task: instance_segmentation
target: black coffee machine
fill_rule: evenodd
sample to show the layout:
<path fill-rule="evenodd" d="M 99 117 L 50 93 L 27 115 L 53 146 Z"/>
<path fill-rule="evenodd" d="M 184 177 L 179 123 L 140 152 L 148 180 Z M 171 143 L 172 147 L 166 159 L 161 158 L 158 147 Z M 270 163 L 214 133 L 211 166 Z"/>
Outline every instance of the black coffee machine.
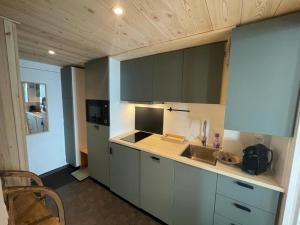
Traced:
<path fill-rule="evenodd" d="M 261 144 L 257 144 L 257 145 L 247 147 L 247 148 L 243 150 L 244 155 L 243 157 L 242 166 L 242 170 L 250 174 L 254 175 L 258 175 L 266 171 L 267 169 L 271 164 L 273 158 L 273 154 L 272 150 Z"/>

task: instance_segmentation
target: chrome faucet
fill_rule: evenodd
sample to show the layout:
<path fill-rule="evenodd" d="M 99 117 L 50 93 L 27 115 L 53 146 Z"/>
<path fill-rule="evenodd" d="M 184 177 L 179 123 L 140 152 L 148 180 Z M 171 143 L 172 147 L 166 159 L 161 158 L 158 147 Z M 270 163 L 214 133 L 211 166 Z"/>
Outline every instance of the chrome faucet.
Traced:
<path fill-rule="evenodd" d="M 206 134 L 207 130 L 207 121 L 206 120 L 203 122 L 202 129 L 203 134 L 201 140 L 203 146 L 206 146 L 207 142 L 207 132 Z"/>

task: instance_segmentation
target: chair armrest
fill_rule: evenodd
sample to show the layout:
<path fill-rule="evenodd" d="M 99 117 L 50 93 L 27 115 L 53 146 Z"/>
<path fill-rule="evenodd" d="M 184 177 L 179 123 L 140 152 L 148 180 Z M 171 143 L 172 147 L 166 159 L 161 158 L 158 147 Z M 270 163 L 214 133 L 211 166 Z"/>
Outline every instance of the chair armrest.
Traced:
<path fill-rule="evenodd" d="M 19 194 L 30 193 L 40 193 L 43 195 L 48 195 L 55 203 L 57 207 L 59 219 L 61 225 L 65 225 L 65 218 L 63 205 L 61 200 L 59 196 L 55 191 L 50 189 L 46 187 L 36 186 L 38 187 L 20 186 L 16 186 L 14 187 L 7 187 L 7 188 L 3 190 L 3 194 L 13 196 L 15 196 Z"/>
<path fill-rule="evenodd" d="M 35 174 L 31 172 L 25 171 L 8 170 L 2 171 L 0 169 L 0 178 L 5 179 L 3 178 L 13 177 L 17 177 L 21 178 L 21 177 L 25 178 L 29 178 L 34 181 L 35 181 L 38 186 L 44 186 L 42 181 L 40 177 Z"/>

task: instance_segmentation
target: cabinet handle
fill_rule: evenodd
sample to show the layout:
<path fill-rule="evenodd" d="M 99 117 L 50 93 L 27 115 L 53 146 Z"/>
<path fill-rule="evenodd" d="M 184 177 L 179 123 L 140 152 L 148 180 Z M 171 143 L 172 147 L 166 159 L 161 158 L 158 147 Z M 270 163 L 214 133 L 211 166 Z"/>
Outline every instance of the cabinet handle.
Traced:
<path fill-rule="evenodd" d="M 149 157 L 153 159 L 151 160 L 160 161 L 160 158 L 153 156 L 151 156 Z"/>
<path fill-rule="evenodd" d="M 98 125 L 94 125 L 94 128 L 98 130 L 99 130 L 99 126 Z"/>
<path fill-rule="evenodd" d="M 233 204 L 235 207 L 244 211 L 246 211 L 250 213 L 251 211 L 252 210 L 247 207 L 241 205 L 237 203 L 233 203 Z"/>
<path fill-rule="evenodd" d="M 114 154 L 113 153 L 113 151 L 111 147 L 110 146 L 109 151 L 110 155 Z"/>
<path fill-rule="evenodd" d="M 245 188 L 252 189 L 253 191 L 254 187 L 253 186 L 239 181 L 236 181 L 236 184 L 240 186 Z"/>

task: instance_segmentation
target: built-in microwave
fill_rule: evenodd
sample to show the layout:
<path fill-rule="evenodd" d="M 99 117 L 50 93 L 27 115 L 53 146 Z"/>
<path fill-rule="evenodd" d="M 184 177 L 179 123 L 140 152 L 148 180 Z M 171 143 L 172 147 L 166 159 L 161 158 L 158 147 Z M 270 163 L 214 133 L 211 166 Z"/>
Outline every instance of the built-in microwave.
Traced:
<path fill-rule="evenodd" d="M 86 100 L 86 121 L 92 123 L 108 126 L 110 125 L 109 114 L 109 101 L 107 100 L 93 100 L 90 99 Z"/>

